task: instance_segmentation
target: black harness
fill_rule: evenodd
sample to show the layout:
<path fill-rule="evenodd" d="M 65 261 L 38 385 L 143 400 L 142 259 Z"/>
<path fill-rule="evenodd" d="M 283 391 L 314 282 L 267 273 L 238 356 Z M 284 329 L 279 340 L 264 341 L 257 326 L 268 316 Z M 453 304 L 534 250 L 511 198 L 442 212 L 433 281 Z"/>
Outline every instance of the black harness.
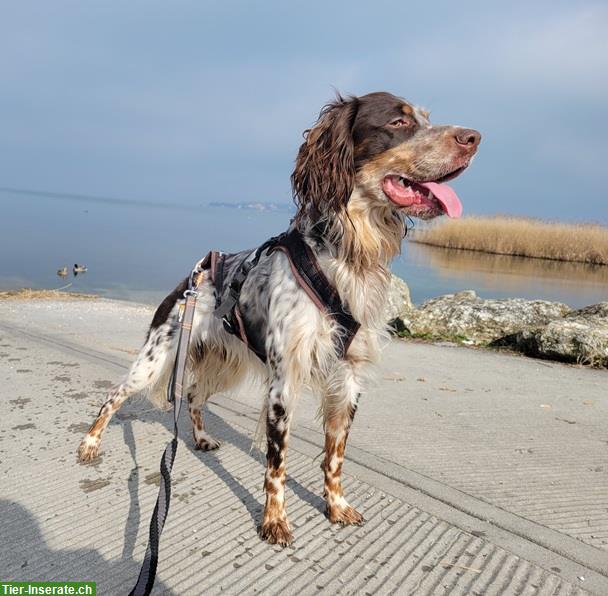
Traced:
<path fill-rule="evenodd" d="M 270 239 L 255 250 L 243 257 L 240 264 L 229 278 L 225 276 L 225 268 L 226 260 L 235 256 L 213 251 L 203 260 L 203 267 L 210 269 L 210 276 L 215 288 L 216 302 L 215 316 L 222 319 L 226 330 L 237 337 L 265 363 L 267 356 L 265 349 L 264 339 L 249 321 L 246 313 L 241 312 L 239 301 L 241 290 L 249 273 L 258 263 L 262 254 L 269 255 L 277 250 L 283 252 L 287 257 L 295 279 L 317 307 L 337 323 L 337 331 L 334 337 L 334 344 L 337 356 L 341 359 L 345 357 L 349 347 L 360 326 L 343 303 L 338 293 L 322 271 L 313 252 L 296 228 Z"/>

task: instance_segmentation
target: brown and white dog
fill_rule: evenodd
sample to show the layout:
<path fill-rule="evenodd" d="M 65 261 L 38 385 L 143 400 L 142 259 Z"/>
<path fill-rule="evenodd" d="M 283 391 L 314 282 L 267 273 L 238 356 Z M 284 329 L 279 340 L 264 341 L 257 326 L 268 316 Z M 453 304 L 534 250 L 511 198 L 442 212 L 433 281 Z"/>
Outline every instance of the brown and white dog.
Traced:
<path fill-rule="evenodd" d="M 335 523 L 360 524 L 364 519 L 345 499 L 340 481 L 345 447 L 367 371 L 377 362 L 386 325 L 385 309 L 390 279 L 389 262 L 399 251 L 405 228 L 405 215 L 428 219 L 444 214 L 458 218 L 462 205 L 453 190 L 443 183 L 461 173 L 471 162 L 481 138 L 476 130 L 429 124 L 429 114 L 398 97 L 383 92 L 346 98 L 339 97 L 324 107 L 316 124 L 305 134 L 291 179 L 298 214 L 291 225 L 299 228 L 322 270 L 360 326 L 344 358 L 338 358 L 333 344 L 336 322 L 318 309 L 295 279 L 286 255 L 279 251 L 263 255 L 243 284 L 238 307 L 263 335 L 267 356 L 266 366 L 236 337 L 226 332 L 220 320 L 212 315 L 215 307 L 214 287 L 208 278 L 201 286 L 192 331 L 188 400 L 196 449 L 210 450 L 221 444 L 204 430 L 203 407 L 209 396 L 232 388 L 254 374 L 267 383 L 268 391 L 264 407 L 267 439 L 266 502 L 259 535 L 269 542 L 285 545 L 292 541 L 284 500 L 286 450 L 293 408 L 304 386 L 310 387 L 321 396 L 320 412 L 325 433 L 324 481 L 328 520 Z M 113 389 L 79 448 L 79 458 L 86 462 L 98 456 L 101 437 L 111 417 L 130 395 L 149 388 L 151 400 L 162 406 L 176 348 L 177 312 L 185 290 L 183 283 L 158 306 L 145 343 L 124 380 Z"/>

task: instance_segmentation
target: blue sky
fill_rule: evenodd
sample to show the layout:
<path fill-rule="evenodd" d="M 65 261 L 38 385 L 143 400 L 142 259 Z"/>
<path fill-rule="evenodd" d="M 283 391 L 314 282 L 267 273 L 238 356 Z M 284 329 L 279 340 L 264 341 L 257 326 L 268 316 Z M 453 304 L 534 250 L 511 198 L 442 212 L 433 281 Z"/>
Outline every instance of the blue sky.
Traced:
<path fill-rule="evenodd" d="M 333 96 L 333 88 L 353 94 L 389 90 L 431 110 L 433 122 L 461 124 L 479 129 L 484 136 L 476 163 L 455 184 L 468 214 L 502 213 L 608 223 L 608 4 L 596 2 L 358 2 L 198 2 L 174 1 L 35 2 L 24 0 L 4 4 L 0 30 L 0 186 L 194 204 L 210 201 L 290 201 L 289 176 L 302 131 L 312 124 L 321 106 Z"/>

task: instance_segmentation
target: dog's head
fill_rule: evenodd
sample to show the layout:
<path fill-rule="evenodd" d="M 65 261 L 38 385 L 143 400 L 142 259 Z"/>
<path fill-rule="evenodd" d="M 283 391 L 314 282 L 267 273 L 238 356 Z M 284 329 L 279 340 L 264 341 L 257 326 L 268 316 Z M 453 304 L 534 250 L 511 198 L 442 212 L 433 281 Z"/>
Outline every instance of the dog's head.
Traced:
<path fill-rule="evenodd" d="M 299 150 L 292 179 L 294 197 L 300 209 L 305 208 L 323 216 L 344 212 L 352 193 L 356 191 L 378 206 L 389 207 L 405 215 L 428 219 L 444 214 L 455 218 L 461 214 L 462 206 L 454 191 L 444 183 L 462 173 L 470 163 L 477 150 L 481 137 L 477 131 L 454 126 L 432 126 L 429 121 L 429 114 L 400 98 L 388 93 L 380 92 L 363 96 L 337 99 L 323 108 L 315 126 L 304 133 L 304 141 Z"/>

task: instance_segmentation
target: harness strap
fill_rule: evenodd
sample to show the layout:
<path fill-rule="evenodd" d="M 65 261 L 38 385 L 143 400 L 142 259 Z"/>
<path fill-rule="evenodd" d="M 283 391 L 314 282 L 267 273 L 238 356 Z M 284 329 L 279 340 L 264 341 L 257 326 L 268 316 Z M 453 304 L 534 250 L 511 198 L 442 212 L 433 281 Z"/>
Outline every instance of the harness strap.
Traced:
<path fill-rule="evenodd" d="M 162 456 L 160 465 L 161 481 L 157 500 L 150 523 L 148 544 L 137 581 L 129 596 L 147 596 L 151 593 L 155 580 L 158 561 L 160 534 L 161 535 L 169 509 L 171 493 L 171 473 L 176 454 L 178 443 L 178 421 L 182 400 L 184 396 L 184 382 L 189 344 L 197 296 L 197 290 L 204 278 L 204 264 L 207 258 L 197 264 L 189 279 L 189 287 L 184 294 L 186 299 L 184 304 L 180 305 L 178 320 L 180 324 L 180 331 L 175 362 L 167 394 L 168 401 L 173 402 L 173 438 L 167 446 Z"/>
<path fill-rule="evenodd" d="M 276 247 L 270 250 L 281 250 L 288 257 L 290 266 L 298 283 L 320 310 L 332 318 L 337 324 L 337 328 L 334 338 L 334 344 L 337 354 L 340 359 L 344 358 L 352 341 L 360 326 L 343 303 L 338 292 L 323 273 L 311 248 L 304 240 L 301 233 L 297 229 L 293 229 L 279 237 Z"/>
<path fill-rule="evenodd" d="M 221 261 L 221 265 L 220 278 L 217 277 L 218 272 L 216 267 L 216 276 L 213 281 L 217 291 L 217 296 L 222 301 L 216 307 L 214 314 L 217 318 L 224 319 L 224 323 L 232 323 L 226 319 L 227 315 L 232 312 L 237 305 L 242 287 L 249 273 L 258 263 L 263 251 L 272 246 L 276 243 L 277 238 L 273 237 L 251 252 L 244 258 L 236 271 L 229 280 L 228 293 L 224 296 L 223 257 L 225 257 L 224 253 L 219 253 L 219 257 Z"/>

